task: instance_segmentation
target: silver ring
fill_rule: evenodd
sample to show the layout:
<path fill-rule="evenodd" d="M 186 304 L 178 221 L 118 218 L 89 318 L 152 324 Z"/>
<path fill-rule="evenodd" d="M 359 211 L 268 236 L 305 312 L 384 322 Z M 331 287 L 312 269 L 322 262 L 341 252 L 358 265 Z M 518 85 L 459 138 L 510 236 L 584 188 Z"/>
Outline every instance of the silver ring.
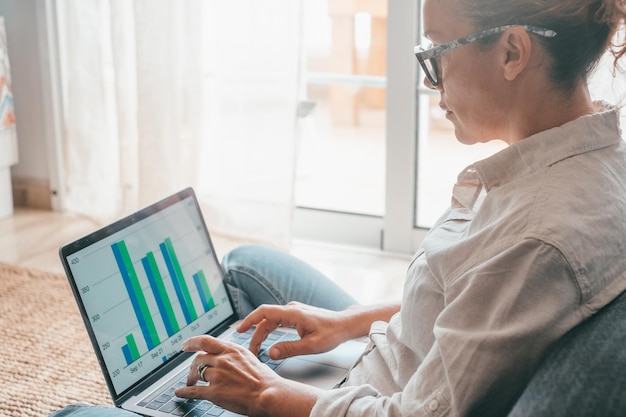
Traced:
<path fill-rule="evenodd" d="M 199 379 L 205 382 L 209 382 L 204 379 L 204 373 L 209 366 L 210 365 L 204 364 L 206 363 L 202 363 L 197 366 L 197 374 Z"/>

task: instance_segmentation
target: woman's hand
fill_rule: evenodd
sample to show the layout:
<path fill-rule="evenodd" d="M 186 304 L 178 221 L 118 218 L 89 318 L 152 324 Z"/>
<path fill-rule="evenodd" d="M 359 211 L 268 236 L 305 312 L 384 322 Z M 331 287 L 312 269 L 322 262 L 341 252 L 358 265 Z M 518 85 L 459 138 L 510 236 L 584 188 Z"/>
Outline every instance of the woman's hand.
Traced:
<path fill-rule="evenodd" d="M 400 310 L 399 304 L 382 304 L 370 306 L 354 306 L 342 311 L 335 311 L 314 307 L 297 302 L 291 302 L 284 306 L 276 305 L 262 305 L 244 318 L 238 327 L 236 331 L 244 332 L 256 325 L 250 344 L 251 353 L 257 354 L 262 343 L 271 332 L 282 326 L 290 326 L 295 327 L 301 340 L 275 343 L 270 349 L 269 356 L 273 359 L 282 359 L 293 356 L 326 352 L 348 340 L 367 335 L 372 322 L 379 320 L 388 321 L 392 315 Z"/>
<path fill-rule="evenodd" d="M 187 352 L 199 352 L 194 359 L 187 381 L 187 387 L 180 388 L 175 391 L 176 395 L 183 398 L 205 399 L 234 412 L 250 416 L 273 415 L 308 416 L 317 398 L 319 391 L 315 388 L 287 380 L 279 376 L 267 366 L 261 363 L 255 355 L 248 350 L 236 344 L 219 340 L 210 336 L 196 336 L 183 342 L 183 350 Z M 209 385 L 194 385 L 199 381 L 198 368 L 201 364 L 207 365 L 202 375 Z"/>
<path fill-rule="evenodd" d="M 269 356 L 273 359 L 282 359 L 293 356 L 326 352 L 353 337 L 349 332 L 345 331 L 345 322 L 347 318 L 345 313 L 314 307 L 297 302 L 292 302 L 285 305 L 262 305 L 245 317 L 237 328 L 238 332 L 245 332 L 256 324 L 256 328 L 250 340 L 250 350 L 253 354 L 257 355 L 262 343 L 270 333 L 282 326 L 290 326 L 295 328 L 300 336 L 299 340 L 275 343 L 269 350 Z"/>

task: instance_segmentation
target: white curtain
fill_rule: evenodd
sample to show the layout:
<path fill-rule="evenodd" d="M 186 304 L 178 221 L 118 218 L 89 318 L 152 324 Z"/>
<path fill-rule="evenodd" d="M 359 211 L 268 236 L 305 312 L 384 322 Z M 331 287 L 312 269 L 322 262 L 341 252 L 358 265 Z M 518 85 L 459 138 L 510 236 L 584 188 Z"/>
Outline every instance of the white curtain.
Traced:
<path fill-rule="evenodd" d="M 106 220 L 118 217 L 187 186 L 193 186 L 200 197 L 208 227 L 219 233 L 268 241 L 284 246 L 289 244 L 292 216 L 297 107 L 301 82 L 301 0 L 178 0 L 57 0 L 64 113 L 64 204 L 66 209 Z"/>

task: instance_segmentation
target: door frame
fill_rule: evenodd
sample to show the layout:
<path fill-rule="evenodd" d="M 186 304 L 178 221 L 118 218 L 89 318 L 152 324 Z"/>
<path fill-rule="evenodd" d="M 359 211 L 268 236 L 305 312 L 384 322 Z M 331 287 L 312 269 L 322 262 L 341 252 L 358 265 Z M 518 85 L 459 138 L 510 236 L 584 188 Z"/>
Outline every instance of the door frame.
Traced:
<path fill-rule="evenodd" d="M 418 70 L 417 63 L 413 53 L 413 49 L 419 37 L 419 1 L 388 1 L 387 28 L 386 126 L 385 130 L 386 152 L 386 181 L 385 216 L 375 216 L 299 207 L 295 207 L 294 220 L 294 237 L 299 238 L 321 240 L 337 243 L 370 247 L 389 252 L 406 254 L 416 251 L 428 230 L 415 227 L 417 188 L 417 140 L 420 93 L 416 87 Z"/>

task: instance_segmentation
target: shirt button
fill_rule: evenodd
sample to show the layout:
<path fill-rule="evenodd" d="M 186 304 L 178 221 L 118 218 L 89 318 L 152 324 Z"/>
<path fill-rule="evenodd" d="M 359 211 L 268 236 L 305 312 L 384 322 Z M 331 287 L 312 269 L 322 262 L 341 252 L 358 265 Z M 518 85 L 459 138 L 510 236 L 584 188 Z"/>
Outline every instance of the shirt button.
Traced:
<path fill-rule="evenodd" d="M 429 410 L 434 411 L 435 411 L 438 409 L 439 405 L 438 401 L 435 399 L 434 399 L 430 401 L 428 405 Z"/>

